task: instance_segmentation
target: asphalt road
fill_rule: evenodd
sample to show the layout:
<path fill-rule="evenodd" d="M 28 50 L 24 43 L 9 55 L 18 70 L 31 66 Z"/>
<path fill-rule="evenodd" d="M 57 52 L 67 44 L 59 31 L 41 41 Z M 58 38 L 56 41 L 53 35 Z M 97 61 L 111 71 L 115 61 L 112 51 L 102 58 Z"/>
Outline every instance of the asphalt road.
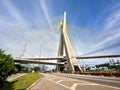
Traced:
<path fill-rule="evenodd" d="M 75 79 L 80 80 L 81 80 L 87 81 L 99 84 L 111 86 L 120 88 L 120 78 L 112 77 L 96 76 L 84 75 L 70 74 L 53 74 L 56 75 L 66 77 Z"/>
<path fill-rule="evenodd" d="M 75 79 L 68 74 L 44 74 L 45 77 L 42 79 L 31 88 L 28 90 L 120 90 L 120 86 L 117 87 L 115 86 L 108 85 L 96 83 L 88 81 L 77 79 Z M 78 75 L 74 76 L 76 75 L 72 75 L 75 77 L 79 77 Z M 114 82 L 118 81 L 119 84 L 119 80 L 115 79 L 117 80 L 115 81 Z M 109 79 L 108 77 L 106 80 Z M 113 81 L 112 79 L 109 80 Z"/>

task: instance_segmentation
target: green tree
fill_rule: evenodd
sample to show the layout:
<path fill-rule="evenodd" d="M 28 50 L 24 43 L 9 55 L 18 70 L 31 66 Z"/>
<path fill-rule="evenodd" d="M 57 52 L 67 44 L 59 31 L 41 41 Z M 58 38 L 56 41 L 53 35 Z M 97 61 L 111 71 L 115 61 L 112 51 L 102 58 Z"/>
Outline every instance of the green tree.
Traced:
<path fill-rule="evenodd" d="M 23 72 L 25 68 L 26 67 L 19 65 L 21 64 L 16 64 L 15 67 L 17 68 L 18 72 Z"/>
<path fill-rule="evenodd" d="M 15 72 L 17 72 L 17 70 L 14 66 L 14 61 L 12 57 L 10 56 L 12 55 L 6 55 L 3 50 L 0 50 L 0 81 L 1 83 L 6 80 L 6 78 L 10 75 Z M 0 84 L 0 86 L 1 86 L 1 85 Z"/>
<path fill-rule="evenodd" d="M 40 71 L 40 67 L 34 67 L 34 70 L 35 72 Z"/>

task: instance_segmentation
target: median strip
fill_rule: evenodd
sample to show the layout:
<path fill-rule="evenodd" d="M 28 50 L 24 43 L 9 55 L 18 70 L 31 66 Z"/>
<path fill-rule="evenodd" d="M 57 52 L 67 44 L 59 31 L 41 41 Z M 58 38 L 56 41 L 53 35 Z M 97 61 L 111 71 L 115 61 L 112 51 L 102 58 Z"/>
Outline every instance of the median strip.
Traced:
<path fill-rule="evenodd" d="M 4 86 L 0 89 L 3 90 L 25 90 L 29 87 L 35 82 L 43 76 L 44 75 L 42 75 L 38 73 L 31 73 L 26 75 L 25 75 L 10 81 L 6 81 L 3 85 Z"/>

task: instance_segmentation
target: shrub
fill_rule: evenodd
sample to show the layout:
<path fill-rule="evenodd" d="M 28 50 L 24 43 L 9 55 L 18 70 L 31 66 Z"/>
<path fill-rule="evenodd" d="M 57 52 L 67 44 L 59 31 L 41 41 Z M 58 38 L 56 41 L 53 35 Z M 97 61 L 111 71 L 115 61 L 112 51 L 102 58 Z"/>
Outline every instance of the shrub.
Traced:
<path fill-rule="evenodd" d="M 40 71 L 40 68 L 38 67 L 34 67 L 34 71 L 36 72 Z"/>
<path fill-rule="evenodd" d="M 14 61 L 12 57 L 10 56 L 12 55 L 6 55 L 3 50 L 0 50 L 0 86 L 1 86 L 3 82 L 7 79 L 8 75 L 10 75 L 15 72 L 17 72 L 17 70 L 14 66 Z"/>

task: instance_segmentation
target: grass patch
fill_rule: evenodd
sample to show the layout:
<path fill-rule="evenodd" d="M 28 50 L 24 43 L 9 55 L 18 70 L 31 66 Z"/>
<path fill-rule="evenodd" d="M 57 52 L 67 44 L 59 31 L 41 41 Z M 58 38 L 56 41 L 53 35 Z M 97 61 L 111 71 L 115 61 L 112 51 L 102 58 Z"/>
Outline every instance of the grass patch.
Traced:
<path fill-rule="evenodd" d="M 3 86 L 0 90 L 25 90 L 36 81 L 42 77 L 44 75 L 42 75 L 38 73 L 31 73 L 26 75 L 25 75 L 10 81 L 6 81 L 3 85 Z"/>

